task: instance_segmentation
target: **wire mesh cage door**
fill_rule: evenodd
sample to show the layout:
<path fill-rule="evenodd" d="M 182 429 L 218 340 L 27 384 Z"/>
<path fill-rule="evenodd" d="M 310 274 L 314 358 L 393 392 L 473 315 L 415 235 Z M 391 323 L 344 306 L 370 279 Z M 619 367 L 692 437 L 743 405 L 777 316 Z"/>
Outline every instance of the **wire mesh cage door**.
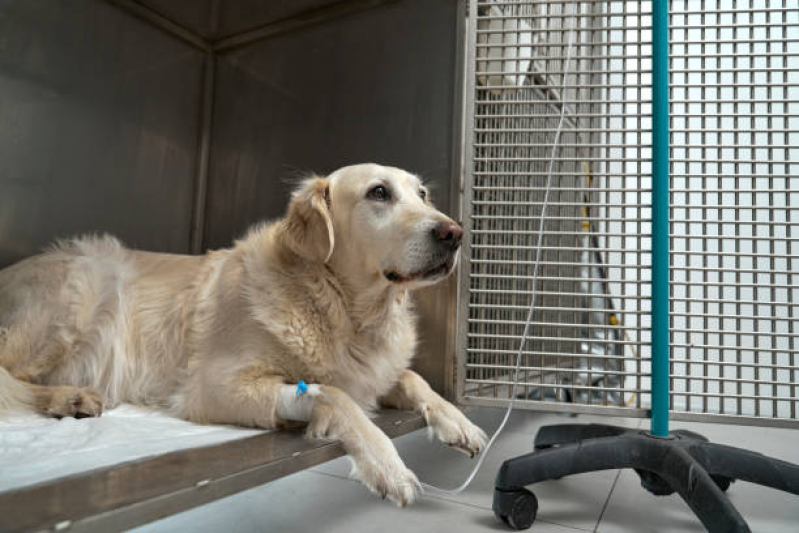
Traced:
<path fill-rule="evenodd" d="M 461 403 L 506 406 L 531 295 L 538 293 L 529 336 L 523 347 L 516 407 L 646 417 L 650 406 L 651 186 L 651 2 L 616 0 L 471 0 L 470 9 L 464 221 L 469 233 L 460 285 L 457 386 Z M 673 419 L 711 420 L 799 427 L 799 392 L 797 250 L 799 203 L 799 6 L 798 0 L 675 0 L 670 3 L 670 204 L 671 270 L 670 407 Z M 536 284 L 532 284 L 534 260 L 550 159 L 554 164 Z M 552 148 L 561 112 L 564 116 L 558 147 Z"/>

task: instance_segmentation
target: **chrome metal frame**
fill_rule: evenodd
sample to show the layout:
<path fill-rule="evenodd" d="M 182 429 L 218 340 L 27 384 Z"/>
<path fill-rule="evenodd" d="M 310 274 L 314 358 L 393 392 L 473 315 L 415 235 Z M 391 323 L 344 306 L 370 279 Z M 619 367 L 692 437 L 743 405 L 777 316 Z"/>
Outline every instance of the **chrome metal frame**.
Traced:
<path fill-rule="evenodd" d="M 213 51 L 208 51 L 205 58 L 201 104 L 200 132 L 197 161 L 197 168 L 190 240 L 190 253 L 197 254 L 204 252 L 204 237 L 208 179 L 210 166 L 212 126 L 214 103 L 214 94 L 216 73 L 217 57 Z"/>
<path fill-rule="evenodd" d="M 474 171 L 472 164 L 474 149 L 474 140 L 475 130 L 473 126 L 475 113 L 476 57 L 476 32 L 473 27 L 477 10 L 477 0 L 469 0 L 467 15 L 466 39 L 467 43 L 466 52 L 464 112 L 465 120 L 463 151 L 463 188 L 461 214 L 461 220 L 466 236 L 471 235 L 473 217 L 470 196 L 473 189 Z M 465 373 L 467 361 L 466 351 L 468 346 L 467 331 L 463 317 L 467 317 L 470 297 L 471 239 L 466 237 L 462 242 L 461 265 L 458 271 L 457 315 L 458 321 L 455 346 L 456 367 L 454 376 L 456 381 L 455 398 L 460 403 L 466 403 L 465 388 Z"/>

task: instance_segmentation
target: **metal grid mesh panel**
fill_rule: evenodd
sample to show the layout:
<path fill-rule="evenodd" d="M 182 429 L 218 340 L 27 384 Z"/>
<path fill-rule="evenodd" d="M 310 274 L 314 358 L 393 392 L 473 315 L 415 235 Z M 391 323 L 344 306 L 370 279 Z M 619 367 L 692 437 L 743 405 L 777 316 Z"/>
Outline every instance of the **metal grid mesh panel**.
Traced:
<path fill-rule="evenodd" d="M 799 380 L 795 323 L 799 289 L 796 275 L 799 199 L 799 3 L 794 1 L 720 1 L 714 2 L 673 2 L 671 59 L 672 137 L 672 248 L 674 271 L 672 279 L 672 382 L 673 409 L 728 414 L 797 419 Z"/>
<path fill-rule="evenodd" d="M 645 417 L 649 405 L 650 373 L 651 61 L 651 1 L 472 1 L 471 177 L 466 196 L 469 272 L 462 285 L 459 388 L 462 401 L 492 405 L 506 401 L 530 301 L 537 237 L 548 169 L 560 113 L 566 117 L 555 158 L 536 287 L 537 301 L 530 335 L 523 350 L 517 405 L 558 410 L 619 412 Z M 728 415 L 793 422 L 797 417 L 796 287 L 796 213 L 799 208 L 797 67 L 799 8 L 794 1 L 673 1 L 671 5 L 670 64 L 671 77 L 672 410 L 695 416 Z M 565 61 L 570 33 L 573 42 L 568 66 Z M 561 95 L 565 69 L 567 90 Z"/>

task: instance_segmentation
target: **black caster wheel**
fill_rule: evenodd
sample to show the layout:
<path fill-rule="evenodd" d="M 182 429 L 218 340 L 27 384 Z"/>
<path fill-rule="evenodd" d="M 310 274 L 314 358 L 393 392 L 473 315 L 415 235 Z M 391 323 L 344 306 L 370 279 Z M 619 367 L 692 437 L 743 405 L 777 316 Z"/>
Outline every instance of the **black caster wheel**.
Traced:
<path fill-rule="evenodd" d="M 718 487 L 722 492 L 726 492 L 729 488 L 731 484 L 735 482 L 735 479 L 724 476 L 718 475 L 711 475 L 711 477 Z"/>
<path fill-rule="evenodd" d="M 503 491 L 495 490 L 493 509 L 496 516 L 511 528 L 515 530 L 523 530 L 529 528 L 535 520 L 538 508 L 538 502 L 536 496 L 529 490 L 523 488 L 515 491 Z"/>
<path fill-rule="evenodd" d="M 655 496 L 667 496 L 673 494 L 675 491 L 668 483 L 659 476 L 651 472 L 640 469 L 635 469 L 641 480 L 642 487 Z"/>

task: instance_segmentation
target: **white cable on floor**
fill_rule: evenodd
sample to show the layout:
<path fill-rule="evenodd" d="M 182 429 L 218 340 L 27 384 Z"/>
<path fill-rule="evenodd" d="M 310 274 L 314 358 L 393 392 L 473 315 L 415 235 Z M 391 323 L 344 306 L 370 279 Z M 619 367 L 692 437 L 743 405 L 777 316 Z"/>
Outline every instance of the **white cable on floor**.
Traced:
<path fill-rule="evenodd" d="M 467 488 L 471 483 L 481 467 L 491 447 L 504 428 L 513 409 L 516 399 L 515 395 L 522 358 L 523 351 L 528 335 L 535 307 L 536 283 L 542 245 L 544 224 L 549 195 L 551 188 L 553 169 L 566 110 L 566 93 L 568 74 L 573 44 L 575 15 L 571 17 L 572 26 L 569 30 L 569 39 L 566 57 L 562 76 L 561 99 L 561 111 L 550 158 L 544 197 L 542 205 L 532 277 L 532 292 L 530 305 L 518 352 L 510 398 L 506 412 L 502 421 L 488 442 L 486 447 L 479 456 L 477 463 L 468 477 L 461 485 L 453 489 L 443 489 L 421 482 L 423 493 L 446 495 L 457 495 Z"/>

